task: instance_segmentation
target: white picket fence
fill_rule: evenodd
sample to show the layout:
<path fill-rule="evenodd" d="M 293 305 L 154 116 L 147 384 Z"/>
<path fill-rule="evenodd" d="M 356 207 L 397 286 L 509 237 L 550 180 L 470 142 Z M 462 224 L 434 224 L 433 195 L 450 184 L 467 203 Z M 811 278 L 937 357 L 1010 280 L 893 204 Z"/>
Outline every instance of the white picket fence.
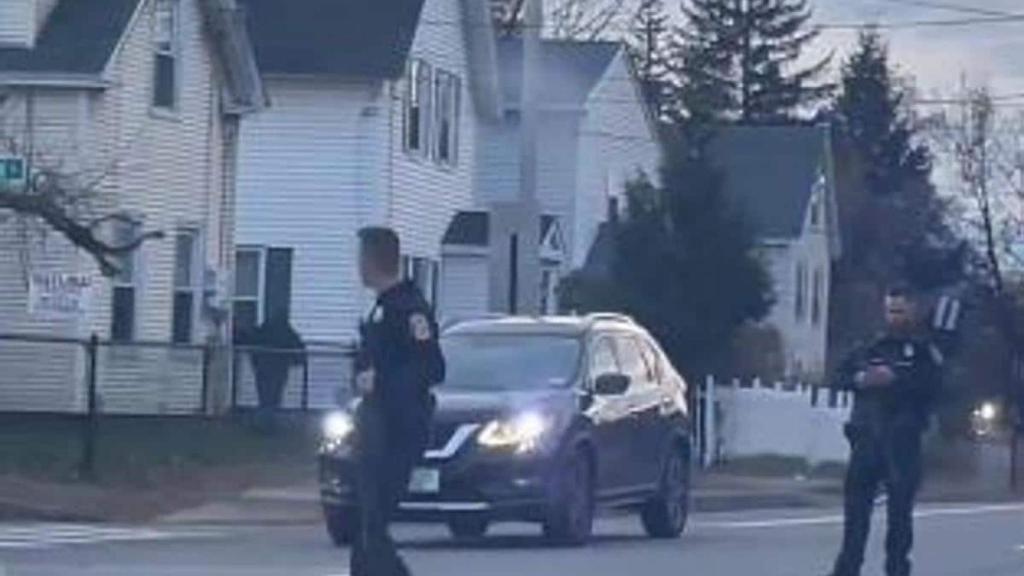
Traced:
<path fill-rule="evenodd" d="M 843 425 L 847 421 L 853 401 L 849 394 L 830 395 L 829 390 L 819 389 L 816 394 L 813 388 L 806 386 L 786 387 L 781 384 L 766 386 L 756 380 L 746 387 L 736 380 L 724 385 L 709 377 L 699 395 L 697 420 L 704 467 L 739 458 L 769 456 L 803 459 L 811 466 L 848 460 L 849 448 L 843 433 Z"/>

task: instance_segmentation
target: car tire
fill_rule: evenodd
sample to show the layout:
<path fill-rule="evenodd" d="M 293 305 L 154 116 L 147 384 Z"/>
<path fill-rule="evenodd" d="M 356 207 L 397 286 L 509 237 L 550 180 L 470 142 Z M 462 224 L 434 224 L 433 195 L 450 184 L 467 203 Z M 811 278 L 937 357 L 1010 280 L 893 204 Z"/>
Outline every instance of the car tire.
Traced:
<path fill-rule="evenodd" d="M 324 506 L 324 512 L 325 524 L 328 535 L 335 546 L 340 547 L 346 547 L 351 545 L 354 540 L 358 527 L 358 516 L 354 510 L 328 506 Z"/>
<path fill-rule="evenodd" d="M 676 449 L 669 454 L 662 467 L 662 475 L 658 494 L 645 505 L 641 512 L 641 521 L 646 532 L 651 538 L 662 539 L 672 539 L 679 538 L 685 530 L 689 515 L 690 485 L 690 471 L 689 462 L 684 451 Z"/>
<path fill-rule="evenodd" d="M 592 464 L 584 451 L 578 449 L 559 471 L 555 481 L 553 499 L 549 506 L 543 526 L 544 537 L 552 544 L 572 547 L 585 545 L 592 535 L 594 515 L 594 477 Z"/>
<path fill-rule="evenodd" d="M 490 520 L 486 517 L 473 515 L 475 516 L 457 516 L 449 519 L 447 523 L 449 531 L 454 538 L 459 541 L 470 541 L 482 539 L 486 534 L 490 524 Z"/>

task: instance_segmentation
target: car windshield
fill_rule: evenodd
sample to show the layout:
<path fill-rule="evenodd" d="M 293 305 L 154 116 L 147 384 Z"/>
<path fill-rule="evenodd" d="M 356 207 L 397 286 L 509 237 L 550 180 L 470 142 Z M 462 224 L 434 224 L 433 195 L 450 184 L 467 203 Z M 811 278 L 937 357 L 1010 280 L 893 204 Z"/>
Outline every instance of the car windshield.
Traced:
<path fill-rule="evenodd" d="M 443 338 L 442 343 L 448 368 L 445 387 L 478 390 L 503 390 L 556 388 L 567 386 L 575 375 L 579 362 L 581 347 L 579 340 L 573 337 L 531 334 L 503 335 L 489 334 L 459 334 Z"/>

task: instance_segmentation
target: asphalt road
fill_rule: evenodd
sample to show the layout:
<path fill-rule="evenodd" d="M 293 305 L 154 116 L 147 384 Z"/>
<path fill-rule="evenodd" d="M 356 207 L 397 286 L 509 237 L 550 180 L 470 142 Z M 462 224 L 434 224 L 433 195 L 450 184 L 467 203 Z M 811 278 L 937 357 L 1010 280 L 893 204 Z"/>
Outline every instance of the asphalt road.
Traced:
<path fill-rule="evenodd" d="M 545 548 L 536 538 L 537 531 L 529 526 L 502 527 L 490 538 L 476 545 L 455 545 L 442 530 L 428 527 L 401 527 L 397 531 L 416 574 L 423 576 L 624 576 L 660 576 L 709 573 L 715 576 L 819 576 L 825 574 L 839 537 L 839 516 L 833 512 L 790 510 L 695 516 L 688 535 L 681 541 L 655 542 L 644 538 L 632 518 L 603 519 L 595 542 L 586 549 L 568 550 Z M 0 524 L 0 576 L 215 576 L 339 576 L 345 574 L 346 552 L 330 548 L 319 526 L 197 526 L 107 527 L 58 524 Z M 1024 504 L 959 506 L 924 507 L 918 520 L 917 574 L 928 576 L 1021 576 L 1024 572 Z M 866 576 L 881 576 L 880 535 L 877 529 Z"/>

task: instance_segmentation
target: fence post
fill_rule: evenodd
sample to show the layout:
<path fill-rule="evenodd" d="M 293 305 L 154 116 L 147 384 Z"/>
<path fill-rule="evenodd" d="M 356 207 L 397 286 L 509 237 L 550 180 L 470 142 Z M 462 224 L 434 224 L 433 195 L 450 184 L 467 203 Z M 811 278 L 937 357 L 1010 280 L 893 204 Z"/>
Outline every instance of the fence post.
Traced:
<path fill-rule="evenodd" d="M 717 445 L 715 398 L 715 380 L 713 376 L 708 376 L 706 382 L 704 398 L 704 403 L 702 407 L 704 414 L 703 422 L 704 426 L 703 432 L 705 449 L 703 467 L 708 469 L 715 463 L 717 452 Z"/>
<path fill-rule="evenodd" d="M 231 374 L 231 389 L 230 396 L 231 412 L 233 413 L 237 411 L 238 405 L 238 386 L 240 375 L 240 355 L 238 347 L 232 344 L 231 349 L 231 361 L 232 365 Z"/>
<path fill-rule="evenodd" d="M 97 393 L 98 357 L 99 339 L 95 332 L 90 338 L 87 345 L 88 366 L 87 377 L 87 413 L 84 419 L 80 468 L 80 476 L 84 479 L 95 479 L 96 475 L 95 463 L 96 455 L 96 438 L 98 426 Z"/>
<path fill-rule="evenodd" d="M 308 354 L 304 354 L 302 363 L 303 371 L 302 391 L 301 398 L 301 407 L 304 412 L 309 410 L 309 385 L 310 381 L 309 376 L 309 358 Z"/>
<path fill-rule="evenodd" d="M 201 388 L 200 413 L 205 416 L 209 414 L 210 379 L 211 359 L 211 348 L 212 344 L 208 343 L 202 347 L 202 356 L 201 360 L 202 366 L 202 379 Z"/>

